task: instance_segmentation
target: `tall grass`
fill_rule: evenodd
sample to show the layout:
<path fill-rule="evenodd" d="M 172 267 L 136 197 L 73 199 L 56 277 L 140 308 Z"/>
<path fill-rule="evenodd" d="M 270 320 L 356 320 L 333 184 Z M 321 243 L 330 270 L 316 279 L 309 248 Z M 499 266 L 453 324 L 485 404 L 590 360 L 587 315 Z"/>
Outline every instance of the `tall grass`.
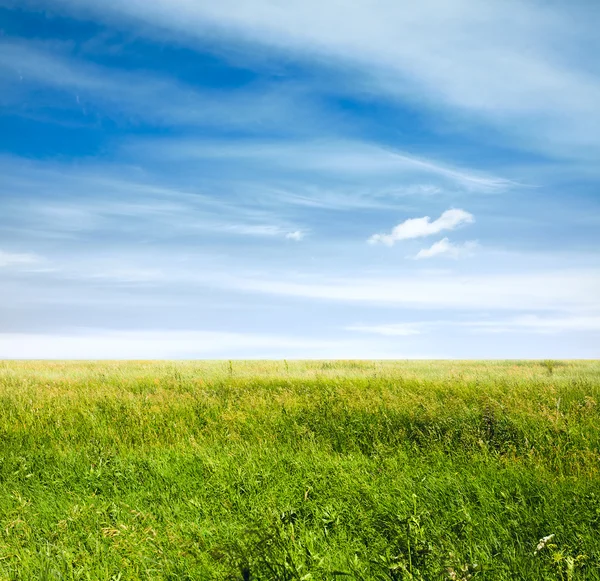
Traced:
<path fill-rule="evenodd" d="M 355 579 L 495 579 L 600 579 L 600 362 L 539 362 L 443 362 L 305 361 L 257 362 L 225 361 L 221 362 L 0 362 L 0 579 L 224 579 L 284 580 Z"/>

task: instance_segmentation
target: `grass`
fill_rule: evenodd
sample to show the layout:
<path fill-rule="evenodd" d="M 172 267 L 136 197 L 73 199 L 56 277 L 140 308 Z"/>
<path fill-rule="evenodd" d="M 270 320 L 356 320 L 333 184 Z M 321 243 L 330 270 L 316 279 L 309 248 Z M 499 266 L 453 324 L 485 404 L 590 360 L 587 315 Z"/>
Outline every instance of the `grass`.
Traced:
<path fill-rule="evenodd" d="M 600 579 L 600 362 L 408 362 L 338 361 L 226 362 L 0 362 L 0 579 L 64 580 L 188 579 L 277 580 Z"/>

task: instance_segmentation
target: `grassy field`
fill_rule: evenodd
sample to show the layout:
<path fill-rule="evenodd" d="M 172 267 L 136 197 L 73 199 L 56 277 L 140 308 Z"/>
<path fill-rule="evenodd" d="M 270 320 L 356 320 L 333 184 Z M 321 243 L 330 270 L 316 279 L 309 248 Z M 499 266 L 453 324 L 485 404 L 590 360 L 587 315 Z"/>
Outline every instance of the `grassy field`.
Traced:
<path fill-rule="evenodd" d="M 70 580 L 183 579 L 298 580 L 342 579 L 483 580 L 600 579 L 600 362 L 223 362 L 0 362 L 0 579 Z"/>

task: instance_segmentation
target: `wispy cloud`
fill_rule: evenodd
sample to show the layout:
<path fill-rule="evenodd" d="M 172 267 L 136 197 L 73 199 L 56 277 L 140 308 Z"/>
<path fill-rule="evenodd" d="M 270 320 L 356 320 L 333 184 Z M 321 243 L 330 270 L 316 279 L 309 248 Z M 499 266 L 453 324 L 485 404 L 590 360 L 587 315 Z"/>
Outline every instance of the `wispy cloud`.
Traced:
<path fill-rule="evenodd" d="M 150 283 L 164 281 L 166 276 L 160 269 L 141 268 L 115 268 L 88 273 L 89 280 L 100 280 L 113 281 L 117 283 Z"/>
<path fill-rule="evenodd" d="M 573 332 L 585 332 L 600 333 L 600 316 L 592 309 L 585 316 L 560 313 L 539 315 L 535 314 L 502 317 L 493 319 L 485 318 L 480 319 L 430 320 L 415 321 L 408 323 L 386 323 L 374 325 L 355 325 L 344 328 L 350 331 L 356 331 L 385 336 L 406 336 L 430 333 L 439 333 L 444 329 L 462 329 L 474 333 L 490 333 L 504 334 L 509 333 L 542 334 L 559 334 Z"/>
<path fill-rule="evenodd" d="M 355 325 L 346 327 L 346 330 L 388 336 L 409 336 L 421 334 L 421 330 L 418 327 L 418 325 L 407 323 L 399 323 L 397 324 L 367 325 Z"/>
<path fill-rule="evenodd" d="M 586 316 L 560 315 L 547 316 L 535 315 L 525 315 L 495 320 L 484 320 L 465 323 L 463 324 L 479 332 L 502 333 L 512 333 L 517 332 L 524 333 L 547 334 L 570 332 L 600 332 L 600 316 L 591 313 Z"/>
<path fill-rule="evenodd" d="M 326 138 L 315 140 L 283 138 L 279 140 L 242 139 L 234 141 L 180 138 L 133 141 L 124 147 L 125 152 L 133 156 L 140 155 L 145 159 L 171 164 L 202 160 L 206 162 L 224 164 L 240 169 L 251 167 L 260 177 L 304 174 L 324 178 L 336 178 L 352 183 L 361 178 L 369 181 L 394 179 L 394 187 L 388 184 L 387 189 L 402 191 L 407 195 L 428 195 L 439 193 L 439 184 L 423 182 L 423 178 L 437 178 L 442 183 L 473 192 L 497 192 L 509 189 L 517 184 L 511 180 L 469 168 L 456 167 L 432 158 L 428 159 L 388 148 L 367 141 Z M 398 184 L 399 177 L 408 183 Z"/>
<path fill-rule="evenodd" d="M 208 194 L 201 188 L 174 184 L 172 177 L 121 164 L 99 163 L 75 164 L 48 162 L 35 162 L 12 157 L 0 157 L 0 166 L 4 180 L 3 204 L 5 211 L 0 217 L 0 224 L 6 229 L 37 229 L 38 236 L 60 233 L 71 237 L 79 235 L 113 231 L 121 237 L 143 232 L 145 237 L 157 239 L 203 233 L 218 236 L 286 237 L 287 233 L 300 231 L 298 223 L 281 217 L 275 209 L 231 196 L 224 198 Z M 24 198 L 36 201 L 24 206 Z"/>
<path fill-rule="evenodd" d="M 282 11 L 267 0 L 230 0 L 223 2 L 168 0 L 121 2 L 117 0 L 95 0 L 82 5 L 74 0 L 62 0 L 60 4 L 70 7 L 75 13 L 92 11 L 109 19 L 118 18 L 152 24 L 157 35 L 166 29 L 183 32 L 191 43 L 206 35 L 207 30 L 222 35 L 229 42 L 239 38 L 311 60 L 327 61 L 333 66 L 342 65 L 354 72 L 354 87 L 415 101 L 426 107 L 456 111 L 467 120 L 485 121 L 501 131 L 531 147 L 560 153 L 571 158 L 587 151 L 599 152 L 600 118 L 597 105 L 600 100 L 600 82 L 594 73 L 592 55 L 600 50 L 592 4 L 584 3 L 574 10 L 558 3 L 550 5 L 534 2 L 508 3 L 461 0 L 450 5 L 442 0 L 428 0 L 407 6 L 394 0 L 378 0 L 375 8 L 372 2 L 360 0 L 346 6 L 341 19 L 338 3 L 313 0 L 291 0 Z"/>
<path fill-rule="evenodd" d="M 290 233 L 285 231 L 287 230 L 279 225 L 267 224 L 225 224 L 222 226 L 215 225 L 214 230 L 225 233 L 229 233 L 243 235 L 263 237 L 273 237 L 290 238 Z"/>
<path fill-rule="evenodd" d="M 289 278 L 258 278 L 229 275 L 216 278 L 211 281 L 206 278 L 206 283 L 240 290 L 281 296 L 386 306 L 394 305 L 419 308 L 478 309 L 529 309 L 537 311 L 552 309 L 597 308 L 600 294 L 600 274 L 595 270 L 563 270 L 501 274 L 472 274 L 464 275 L 442 274 L 417 274 L 398 277 L 383 277 L 313 278 L 304 277 L 300 280 Z"/>
<path fill-rule="evenodd" d="M 446 237 L 439 241 L 434 243 L 431 247 L 420 250 L 415 256 L 415 260 L 426 259 L 441 256 L 457 259 L 461 257 L 468 256 L 472 254 L 474 250 L 479 244 L 475 241 L 469 241 L 462 244 L 454 244 Z"/>
<path fill-rule="evenodd" d="M 474 216 L 462 209 L 451 209 L 446 211 L 437 219 L 433 221 L 427 216 L 420 218 L 411 218 L 394 227 L 390 234 L 375 234 L 367 241 L 372 244 L 381 243 L 392 247 L 396 241 L 425 237 L 447 230 L 453 230 L 462 225 L 474 222 Z"/>
<path fill-rule="evenodd" d="M 37 255 L 28 253 L 16 253 L 8 252 L 0 250 L 0 267 L 6 267 L 18 265 L 24 265 L 31 264 L 35 263 L 39 261 L 39 257 Z"/>
<path fill-rule="evenodd" d="M 310 104 L 308 99 L 301 99 L 301 89 L 281 82 L 274 86 L 263 84 L 231 91 L 214 88 L 199 89 L 167 76 L 142 70 L 127 70 L 105 67 L 71 56 L 64 45 L 56 43 L 40 43 L 2 39 L 0 43 L 0 87 L 3 91 L 3 105 L 19 109 L 25 104 L 29 110 L 54 108 L 74 110 L 91 119 L 110 117 L 134 124 L 144 121 L 160 125 L 179 126 L 243 127 L 249 129 L 281 128 L 294 118 L 297 122 L 291 132 L 318 122 L 320 115 Z M 39 87 L 50 88 L 57 92 L 40 92 Z"/>
<path fill-rule="evenodd" d="M 135 260 L 122 256 L 116 266 L 114 257 L 106 256 L 86 257 L 85 261 L 79 259 L 63 265 L 63 278 L 80 280 L 117 279 L 132 282 L 128 272 L 140 273 L 136 281 L 161 284 L 161 295 L 168 297 L 182 289 L 193 294 L 200 291 L 219 294 L 224 291 L 245 298 L 251 294 L 297 300 L 304 307 L 314 301 L 336 304 L 340 307 L 353 304 L 380 308 L 445 309 L 449 312 L 502 311 L 528 311 L 541 317 L 548 311 L 589 314 L 599 310 L 600 272 L 596 269 L 564 269 L 511 272 L 501 274 L 485 273 L 458 274 L 451 271 L 427 271 L 417 270 L 400 275 L 380 275 L 368 270 L 353 276 L 335 276 L 322 270 L 310 273 L 305 270 L 286 272 L 286 265 L 278 261 L 275 269 L 268 263 L 271 258 L 248 266 L 245 254 L 234 260 L 225 260 L 217 254 L 212 256 L 203 254 L 191 260 L 183 253 L 184 262 L 174 263 L 171 253 L 164 252 L 159 256 L 143 253 Z"/>

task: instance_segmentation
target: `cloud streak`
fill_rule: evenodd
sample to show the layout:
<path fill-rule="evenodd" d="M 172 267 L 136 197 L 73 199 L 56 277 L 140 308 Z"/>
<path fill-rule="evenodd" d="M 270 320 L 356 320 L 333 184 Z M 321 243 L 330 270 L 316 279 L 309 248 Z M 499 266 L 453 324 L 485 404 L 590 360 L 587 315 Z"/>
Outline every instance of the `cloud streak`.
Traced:
<path fill-rule="evenodd" d="M 7 252 L 0 249 L 0 267 L 7 267 L 19 265 L 26 265 L 35 263 L 39 261 L 39 257 L 33 254 L 27 253 L 17 253 Z"/>
<path fill-rule="evenodd" d="M 4 187 L 2 201 L 5 211 L 0 217 L 0 225 L 17 233 L 24 230 L 36 230 L 38 237 L 57 235 L 72 237 L 114 232 L 116 237 L 130 237 L 144 231 L 146 237 L 156 239 L 191 235 L 248 236 L 260 238 L 284 237 L 291 232 L 302 232 L 297 222 L 281 217 L 274 208 L 229 196 L 225 199 L 205 193 L 207 188 L 195 186 L 181 186 L 168 177 L 137 167 L 114 163 L 97 163 L 75 164 L 34 161 L 11 157 L 0 157 L 0 169 L 3 173 Z M 24 205 L 22 199 L 29 199 L 32 203 Z"/>
<path fill-rule="evenodd" d="M 357 179 L 374 180 L 393 180 L 397 190 L 403 190 L 397 182 L 399 178 L 410 181 L 404 188 L 407 195 L 431 195 L 439 192 L 439 186 L 422 183 L 424 177 L 436 178 L 442 183 L 471 192 L 501 192 L 518 185 L 511 180 L 468 168 L 455 167 L 433 158 L 426 158 L 387 148 L 367 141 L 333 138 L 318 139 L 284 138 L 279 140 L 241 139 L 236 141 L 191 139 L 187 138 L 133 141 L 124 147 L 126 154 L 159 163 L 180 164 L 202 161 L 238 168 L 253 168 L 254 172 L 263 177 L 277 175 L 307 176 L 325 178 L 334 178 L 354 184 Z"/>
<path fill-rule="evenodd" d="M 560 313 L 547 315 L 531 314 L 492 319 L 468 320 L 434 320 L 416 321 L 408 323 L 387 323 L 375 325 L 357 325 L 345 327 L 347 331 L 355 331 L 384 336 L 407 336 L 434 333 L 438 334 L 444 329 L 464 329 L 473 333 L 512 334 L 516 333 L 549 335 L 567 333 L 600 333 L 600 316 L 592 309 L 586 316 Z"/>
<path fill-rule="evenodd" d="M 525 315 L 497 320 L 484 320 L 467 323 L 463 324 L 477 332 L 500 333 L 516 333 L 551 334 L 570 332 L 591 332 L 600 333 L 600 316 L 592 312 L 586 316 L 568 316 L 562 315 L 556 316 Z"/>
<path fill-rule="evenodd" d="M 399 323 L 397 324 L 367 325 L 359 325 L 349 326 L 345 328 L 346 330 L 379 335 L 390 337 L 397 336 L 412 336 L 421 334 L 421 330 L 419 330 L 418 325 L 407 323 Z"/>
<path fill-rule="evenodd" d="M 468 309 L 532 310 L 597 308 L 600 294 L 600 273 L 595 270 L 565 270 L 501 274 L 435 275 L 419 274 L 401 277 L 353 277 L 332 279 L 324 277 L 311 281 L 305 276 L 300 280 L 223 276 L 205 283 L 243 291 L 297 298 L 385 306 L 397 306 L 427 308 Z"/>

